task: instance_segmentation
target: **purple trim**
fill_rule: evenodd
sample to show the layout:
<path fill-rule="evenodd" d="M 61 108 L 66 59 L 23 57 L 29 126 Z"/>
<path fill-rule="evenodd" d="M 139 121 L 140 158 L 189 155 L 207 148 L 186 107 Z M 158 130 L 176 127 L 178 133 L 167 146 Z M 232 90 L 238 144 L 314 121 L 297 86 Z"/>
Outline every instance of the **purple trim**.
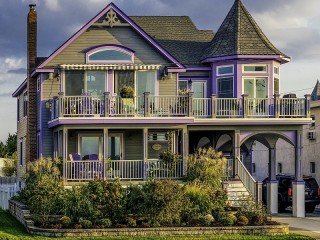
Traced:
<path fill-rule="evenodd" d="M 193 77 L 187 76 L 179 76 L 179 80 L 191 80 L 192 82 L 192 79 L 199 80 L 208 80 L 211 78 L 208 77 L 204 77 L 206 76 L 202 77 L 196 76 L 195 77 L 191 76 Z"/>
<path fill-rule="evenodd" d="M 186 70 L 189 71 L 211 71 L 211 67 L 186 67 Z"/>
<path fill-rule="evenodd" d="M 108 80 L 107 84 L 108 88 L 107 86 L 107 92 L 111 93 L 112 94 L 114 93 L 113 82 L 114 84 L 113 76 L 113 72 L 112 70 L 108 70 L 107 77 L 107 82 Z"/>
<path fill-rule="evenodd" d="M 224 56 L 212 58 L 207 58 L 201 61 L 204 63 L 207 62 L 211 62 L 228 60 L 245 59 L 268 59 L 272 60 L 275 59 L 280 61 L 283 63 L 289 62 L 290 60 L 291 59 L 286 59 L 284 58 L 280 55 L 233 55 L 229 56 Z"/>
<path fill-rule="evenodd" d="M 39 159 L 41 157 L 43 152 L 42 153 L 43 134 L 42 118 L 43 116 L 43 94 L 42 79 L 42 75 L 40 75 L 40 112 L 39 110 L 40 114 L 39 119 L 40 123 L 39 136 L 40 134 L 39 139 L 39 143 L 37 144 L 41 145 L 37 147 L 39 147 L 39 157 L 38 155 Z"/>
<path fill-rule="evenodd" d="M 27 88 L 27 80 L 26 78 L 14 92 L 13 91 L 12 97 L 18 97 L 18 96 L 23 90 Z"/>
<path fill-rule="evenodd" d="M 44 69 L 46 68 L 40 69 L 38 68 L 34 71 L 37 73 L 53 73 L 54 71 L 54 69 Z"/>
<path fill-rule="evenodd" d="M 92 63 L 97 64 L 109 63 L 126 64 L 130 64 L 134 63 L 134 55 L 135 51 L 131 49 L 120 45 L 112 44 L 102 44 L 104 45 L 100 45 L 89 48 L 85 50 L 85 55 L 86 63 L 88 64 Z M 98 60 L 100 61 L 93 60 L 89 60 L 90 55 L 96 52 L 102 51 L 104 50 L 117 50 L 126 54 L 130 56 L 131 58 L 131 60 L 130 61 L 126 61 L 120 60 L 121 61 L 111 60 Z"/>
<path fill-rule="evenodd" d="M 292 181 L 292 185 L 305 185 L 305 182 L 303 181 Z"/>
<path fill-rule="evenodd" d="M 184 66 L 175 58 L 168 52 L 163 48 L 150 36 L 134 22 L 117 7 L 114 3 L 110 3 L 101 11 L 85 25 L 72 36 L 56 50 L 37 68 L 41 68 L 43 67 L 47 64 L 62 51 L 84 32 L 94 23 L 99 19 L 108 11 L 112 9 L 132 27 L 143 37 L 160 52 L 179 67 L 184 69 Z"/>
<path fill-rule="evenodd" d="M 60 125 L 86 124 L 90 125 L 105 124 L 125 124 L 129 125 L 144 124 L 190 124 L 194 122 L 194 118 L 190 117 L 175 117 L 162 119 L 156 118 L 141 118 L 137 119 L 133 118 L 122 118 L 111 117 L 107 118 L 89 118 L 73 119 L 75 118 L 67 119 L 59 119 L 52 121 L 48 123 L 48 127 L 51 128 Z"/>
<path fill-rule="evenodd" d="M 178 68 L 167 68 L 167 72 L 170 73 L 177 73 L 186 72 L 186 69 L 182 68 L 184 69 Z"/>

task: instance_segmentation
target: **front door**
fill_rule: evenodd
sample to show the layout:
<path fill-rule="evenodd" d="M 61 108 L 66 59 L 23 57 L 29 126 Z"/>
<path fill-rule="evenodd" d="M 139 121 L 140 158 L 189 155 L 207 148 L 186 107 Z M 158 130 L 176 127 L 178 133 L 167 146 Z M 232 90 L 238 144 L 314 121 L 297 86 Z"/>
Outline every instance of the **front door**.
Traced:
<path fill-rule="evenodd" d="M 108 156 L 109 156 L 111 160 L 120 160 L 124 158 L 123 151 L 123 134 L 121 133 L 109 133 L 108 142 Z"/>
<path fill-rule="evenodd" d="M 206 81 L 193 81 L 192 84 L 192 89 L 191 89 L 193 93 L 193 98 L 205 98 L 206 96 Z"/>

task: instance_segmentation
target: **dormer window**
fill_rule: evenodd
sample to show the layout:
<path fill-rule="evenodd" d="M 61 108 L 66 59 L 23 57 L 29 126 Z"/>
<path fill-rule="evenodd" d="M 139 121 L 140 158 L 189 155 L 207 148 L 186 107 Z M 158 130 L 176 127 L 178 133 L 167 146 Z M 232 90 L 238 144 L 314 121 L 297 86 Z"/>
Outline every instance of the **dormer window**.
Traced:
<path fill-rule="evenodd" d="M 90 49 L 86 52 L 86 63 L 89 64 L 133 64 L 134 62 L 134 51 L 128 48 L 118 45 L 101 45 Z"/>

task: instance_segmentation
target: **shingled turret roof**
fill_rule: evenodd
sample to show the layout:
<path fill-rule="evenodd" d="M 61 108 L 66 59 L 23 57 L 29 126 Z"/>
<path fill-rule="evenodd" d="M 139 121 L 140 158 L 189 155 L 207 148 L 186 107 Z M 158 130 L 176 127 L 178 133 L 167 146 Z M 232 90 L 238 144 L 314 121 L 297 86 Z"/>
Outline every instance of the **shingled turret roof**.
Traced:
<path fill-rule="evenodd" d="M 311 101 L 316 101 L 320 100 L 320 85 L 319 80 L 317 80 L 316 84 L 311 94 Z"/>
<path fill-rule="evenodd" d="M 244 6 L 241 0 L 236 0 L 213 39 L 202 55 L 202 59 L 236 55 L 279 55 L 284 58 L 289 58 L 275 47 L 268 39 L 259 27 L 251 15 Z"/>

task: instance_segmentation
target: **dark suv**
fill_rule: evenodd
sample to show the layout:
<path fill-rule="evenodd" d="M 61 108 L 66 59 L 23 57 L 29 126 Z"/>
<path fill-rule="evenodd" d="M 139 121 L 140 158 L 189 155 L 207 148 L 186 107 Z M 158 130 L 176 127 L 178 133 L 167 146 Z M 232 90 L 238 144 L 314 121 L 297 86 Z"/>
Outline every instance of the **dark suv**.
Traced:
<path fill-rule="evenodd" d="M 292 182 L 295 178 L 293 176 L 285 175 L 277 175 L 276 178 L 278 181 L 278 211 L 279 213 L 283 212 L 288 206 L 292 206 Z M 320 203 L 320 192 L 318 184 L 314 178 L 308 176 L 304 176 L 303 179 L 305 182 L 305 209 L 307 213 L 311 213 L 315 210 L 315 206 Z M 263 182 L 263 203 L 266 204 L 267 200 L 267 185 L 268 177 Z"/>

